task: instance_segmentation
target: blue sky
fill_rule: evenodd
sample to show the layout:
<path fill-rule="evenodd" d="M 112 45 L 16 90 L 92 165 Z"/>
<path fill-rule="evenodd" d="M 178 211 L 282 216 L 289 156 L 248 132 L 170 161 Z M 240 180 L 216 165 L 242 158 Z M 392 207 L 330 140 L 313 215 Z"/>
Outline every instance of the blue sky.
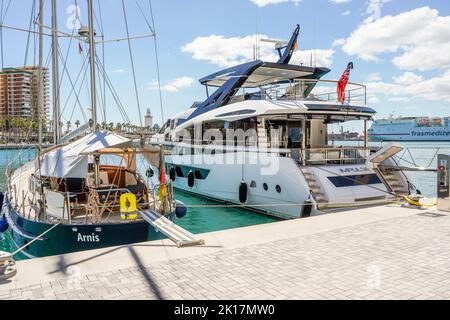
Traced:
<path fill-rule="evenodd" d="M 355 66 L 350 81 L 368 84 L 369 104 L 379 112 L 379 117 L 390 115 L 450 116 L 450 3 L 445 0 L 231 0 L 224 1 L 206 0 L 152 0 L 157 32 L 163 92 L 164 113 L 166 118 L 187 108 L 195 101 L 204 100 L 204 88 L 198 84 L 197 79 L 230 65 L 251 59 L 251 50 L 256 32 L 271 38 L 288 39 L 297 22 L 301 27 L 299 47 L 293 62 L 309 64 L 311 50 L 315 49 L 317 65 L 330 67 L 333 71 L 325 78 L 338 79 L 349 61 L 353 61 Z M 127 42 L 106 44 L 106 67 L 110 78 L 132 122 L 139 123 Z M 150 107 L 157 122 L 161 122 L 158 92 L 155 85 L 157 79 L 153 39 L 142 39 L 132 41 L 142 113 Z M 96 5 L 97 21 L 101 9 L 105 38 L 109 39 L 126 36 L 121 0 L 97 0 Z M 4 67 L 23 65 L 27 40 L 26 34 L 4 29 Z M 136 4 L 138 2 L 148 19 L 149 13 L 148 0 L 125 0 L 131 35 L 138 35 L 150 32 Z M 12 1 L 4 24 L 28 28 L 33 0 Z M 67 67 L 74 82 L 80 68 L 87 49 L 81 56 L 78 51 L 78 42 L 72 42 L 70 50 L 68 39 L 60 39 L 62 55 L 68 52 Z M 81 6 L 81 22 L 87 25 L 86 1 L 58 0 L 59 30 L 70 32 L 66 25 L 71 13 L 67 8 L 75 3 Z M 83 120 L 80 109 L 86 110 L 89 104 L 86 83 L 80 93 L 80 107 L 72 97 L 64 111 L 65 120 Z M 113 98 L 108 93 L 107 104 L 107 121 L 124 122 Z M 65 74 L 62 85 L 62 100 L 64 105 L 70 90 L 70 82 Z M 274 53 L 269 44 L 262 44 L 261 58 L 273 59 Z M 33 63 L 35 47 L 31 43 L 27 64 Z M 46 24 L 50 24 L 50 1 L 46 0 Z M 46 52 L 51 44 L 46 41 Z M 3 0 L 5 9 L 9 0 Z M 103 29 L 97 24 L 97 31 Z"/>

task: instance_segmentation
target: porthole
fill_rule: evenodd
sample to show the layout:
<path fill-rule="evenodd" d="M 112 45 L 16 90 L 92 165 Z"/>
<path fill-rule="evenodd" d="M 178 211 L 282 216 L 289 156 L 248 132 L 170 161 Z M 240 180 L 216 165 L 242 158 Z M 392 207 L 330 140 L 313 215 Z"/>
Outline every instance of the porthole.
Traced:
<path fill-rule="evenodd" d="M 267 183 L 265 183 L 263 184 L 263 188 L 266 192 L 268 190 L 268 186 Z"/>
<path fill-rule="evenodd" d="M 176 169 L 176 173 L 178 177 L 184 177 L 184 174 L 181 168 L 177 166 Z"/>
<path fill-rule="evenodd" d="M 251 181 L 250 186 L 250 188 L 256 188 L 257 186 L 257 185 L 256 181 Z"/>
<path fill-rule="evenodd" d="M 278 185 L 276 185 L 276 190 L 278 193 L 282 193 L 280 192 L 282 191 L 280 186 Z"/>
<path fill-rule="evenodd" d="M 195 170 L 194 174 L 196 179 L 200 179 L 201 181 L 203 178 L 201 172 L 199 170 Z"/>

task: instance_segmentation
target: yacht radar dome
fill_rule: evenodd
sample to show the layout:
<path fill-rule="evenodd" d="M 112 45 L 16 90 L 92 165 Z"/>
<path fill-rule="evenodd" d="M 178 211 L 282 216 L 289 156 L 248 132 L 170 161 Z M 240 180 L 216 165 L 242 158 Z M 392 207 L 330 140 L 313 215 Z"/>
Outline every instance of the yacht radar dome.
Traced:
<path fill-rule="evenodd" d="M 81 26 L 78 32 L 79 36 L 86 37 L 86 38 L 89 37 L 89 27 L 87 26 Z M 98 35 L 97 34 L 95 28 L 94 31 L 94 36 Z"/>

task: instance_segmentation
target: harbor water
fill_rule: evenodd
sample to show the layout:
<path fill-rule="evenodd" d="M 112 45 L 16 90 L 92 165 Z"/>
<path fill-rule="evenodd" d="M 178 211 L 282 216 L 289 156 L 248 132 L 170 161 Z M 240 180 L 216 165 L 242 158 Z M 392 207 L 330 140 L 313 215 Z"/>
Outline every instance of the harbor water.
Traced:
<path fill-rule="evenodd" d="M 183 219 L 177 220 L 177 224 L 194 233 L 202 233 L 228 229 L 275 222 L 277 219 L 247 210 L 222 206 L 216 207 L 217 203 L 184 193 L 180 192 L 175 192 L 176 198 L 188 206 L 194 206 L 189 208 L 188 213 Z M 407 166 L 419 166 L 436 168 L 436 161 L 435 154 L 439 153 L 450 154 L 450 142 L 444 142 L 440 143 L 432 142 L 413 143 L 401 143 L 407 149 L 399 154 L 403 159 L 400 165 Z M 31 149 L 27 150 L 0 150 L 0 185 L 3 189 L 5 178 L 5 171 L 8 164 L 16 159 L 16 163 L 24 163 L 35 158 L 35 151 Z M 436 197 L 436 173 L 432 172 L 409 172 L 412 181 L 426 197 Z M 12 252 L 15 249 L 7 236 L 0 234 L 0 250 Z M 334 146 L 360 146 L 364 143 L 357 141 L 333 141 Z M 374 146 L 379 146 L 381 143 L 370 143 Z"/>

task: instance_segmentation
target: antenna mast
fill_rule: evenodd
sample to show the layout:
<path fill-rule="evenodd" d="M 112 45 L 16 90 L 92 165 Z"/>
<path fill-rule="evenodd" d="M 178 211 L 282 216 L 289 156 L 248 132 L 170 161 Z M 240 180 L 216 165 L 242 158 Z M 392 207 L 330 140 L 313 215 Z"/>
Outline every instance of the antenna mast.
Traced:
<path fill-rule="evenodd" d="M 57 11 L 56 0 L 52 0 L 52 45 L 53 55 L 52 53 L 53 61 L 53 101 L 54 123 L 54 143 L 58 144 L 61 137 L 61 131 L 60 120 L 61 116 L 60 111 L 60 95 L 59 64 L 59 60 L 58 56 L 59 52 L 58 37 Z"/>
<path fill-rule="evenodd" d="M 97 127 L 97 107 L 96 102 L 97 104 L 96 97 L 96 80 L 95 57 L 95 36 L 94 25 L 93 4 L 93 0 L 87 0 L 88 8 L 88 18 L 89 20 L 88 25 L 89 31 L 90 65 L 91 91 L 91 106 L 93 125 L 94 129 L 98 128 Z"/>

